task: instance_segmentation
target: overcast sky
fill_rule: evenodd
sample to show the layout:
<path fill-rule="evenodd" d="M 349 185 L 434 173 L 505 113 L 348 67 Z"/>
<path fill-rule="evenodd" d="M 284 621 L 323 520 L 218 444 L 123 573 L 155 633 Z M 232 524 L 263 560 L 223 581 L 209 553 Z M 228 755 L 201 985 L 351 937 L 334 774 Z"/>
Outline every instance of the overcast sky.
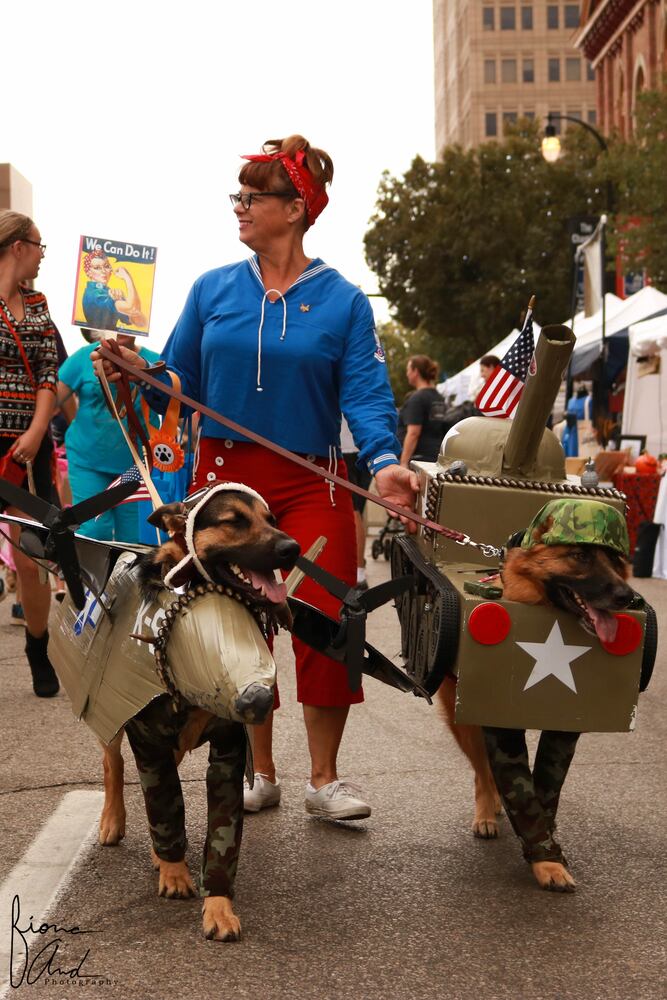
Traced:
<path fill-rule="evenodd" d="M 257 152 L 263 140 L 299 132 L 331 154 L 336 169 L 328 207 L 306 238 L 306 253 L 321 257 L 369 293 L 378 288 L 365 264 L 362 244 L 383 168 L 402 175 L 417 152 L 430 160 L 434 155 L 432 0 L 281 0 L 256 0 L 251 4 L 189 0 L 182 2 L 143 0 L 98 4 L 78 0 L 18 2 L 2 4 L 3 99 L 0 162 L 10 162 L 32 183 L 34 218 L 49 248 L 38 281 L 70 351 L 84 343 L 71 320 L 79 235 L 88 234 L 158 246 L 157 268 L 149 345 L 160 349 L 178 316 L 190 286 L 199 273 L 247 255 L 240 243 L 227 194 L 238 189 L 239 154 Z M 372 299 L 379 320 L 387 317 L 386 307 Z"/>

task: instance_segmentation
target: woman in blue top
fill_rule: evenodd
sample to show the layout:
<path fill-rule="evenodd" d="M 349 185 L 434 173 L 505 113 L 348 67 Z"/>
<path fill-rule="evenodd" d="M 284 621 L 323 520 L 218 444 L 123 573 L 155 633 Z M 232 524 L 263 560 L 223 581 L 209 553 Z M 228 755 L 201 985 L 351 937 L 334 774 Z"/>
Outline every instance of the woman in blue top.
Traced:
<path fill-rule="evenodd" d="M 61 409 L 68 423 L 65 438 L 69 480 L 74 504 L 105 490 L 115 478 L 133 465 L 134 460 L 116 420 L 106 406 L 102 389 L 91 364 L 90 356 L 97 346 L 95 342 L 75 352 L 60 366 L 58 392 Z M 87 521 L 78 529 L 80 534 L 93 538 L 132 542 L 140 541 L 139 518 L 139 503 L 124 503 L 113 508 L 94 520 Z M 159 358 L 158 354 L 142 346 L 137 355 L 150 364 Z M 118 333 L 117 342 L 130 350 L 135 348 L 135 337 Z M 140 399 L 136 399 L 136 410 L 141 420 Z"/>
<path fill-rule="evenodd" d="M 395 436 L 396 412 L 370 305 L 363 293 L 320 259 L 305 255 L 302 238 L 329 200 L 325 191 L 334 174 L 330 156 L 298 135 L 281 140 L 268 140 L 261 155 L 247 157 L 239 175 L 240 191 L 230 196 L 239 228 L 239 240 L 255 253 L 251 258 L 206 273 L 196 281 L 162 355 L 168 367 L 180 376 L 183 392 L 246 427 L 344 477 L 339 445 L 341 410 L 345 415 L 363 461 L 375 478 L 382 497 L 412 507 L 417 489 L 416 476 L 398 464 L 399 446 Z M 218 479 L 245 482 L 265 497 L 281 529 L 296 538 L 304 551 L 321 533 L 329 540 L 318 562 L 353 586 L 356 580 L 355 533 L 351 495 L 203 416 L 195 488 Z M 351 693 L 344 668 L 295 640 L 298 700 L 302 702 L 312 767 L 305 800 L 307 812 L 334 820 L 370 816 L 370 808 L 355 787 L 338 780 L 336 760 L 350 704 L 363 700 L 362 692 Z M 278 803 L 281 791 L 272 755 L 272 719 L 254 730 L 255 786 L 245 794 L 245 808 L 252 812 Z M 336 617 L 338 604 L 310 580 L 299 589 L 299 596 Z M 155 408 L 164 397 L 148 394 Z M 135 364 L 136 356 L 123 352 Z"/>

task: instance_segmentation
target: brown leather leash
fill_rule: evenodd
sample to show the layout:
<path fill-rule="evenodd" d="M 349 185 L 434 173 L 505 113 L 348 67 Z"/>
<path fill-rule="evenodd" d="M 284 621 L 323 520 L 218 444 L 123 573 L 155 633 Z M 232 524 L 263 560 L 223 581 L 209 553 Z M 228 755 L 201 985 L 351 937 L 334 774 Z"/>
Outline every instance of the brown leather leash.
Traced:
<path fill-rule="evenodd" d="M 434 522 L 407 508 L 398 505 L 366 490 L 318 466 L 299 455 L 242 426 L 160 381 L 153 376 L 150 372 L 162 372 L 166 367 L 163 361 L 142 370 L 130 364 L 114 351 L 108 350 L 106 341 L 98 347 L 98 352 L 103 359 L 122 369 L 122 372 L 133 375 L 139 381 L 147 384 L 171 397 L 179 400 L 182 404 L 207 416 L 218 423 L 317 475 L 386 509 L 400 518 L 404 518 L 453 540 L 458 544 L 473 546 L 489 557 L 497 555 L 500 550 L 491 545 L 475 542 L 469 536 Z"/>
<path fill-rule="evenodd" d="M 123 409 L 116 412 L 113 400 L 108 398 L 105 391 L 104 396 L 105 402 L 112 416 L 116 419 L 121 419 L 126 416 L 129 433 L 137 452 L 145 451 L 148 464 L 152 467 L 152 455 L 147 434 L 135 411 L 129 379 L 126 372 L 121 372 L 121 379 L 116 383 L 117 393 Z M 119 346 L 114 338 L 104 339 L 104 345 L 113 355 L 115 361 L 122 360 Z"/>

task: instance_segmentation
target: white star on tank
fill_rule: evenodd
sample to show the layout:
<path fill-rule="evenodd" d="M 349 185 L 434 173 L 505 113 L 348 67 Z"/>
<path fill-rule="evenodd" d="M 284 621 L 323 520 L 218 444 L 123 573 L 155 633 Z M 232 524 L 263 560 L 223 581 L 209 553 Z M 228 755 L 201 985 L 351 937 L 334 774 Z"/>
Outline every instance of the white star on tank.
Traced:
<path fill-rule="evenodd" d="M 540 682 L 550 675 L 554 676 L 573 691 L 577 693 L 570 663 L 592 648 L 587 646 L 568 645 L 564 643 L 558 622 L 556 620 L 545 643 L 521 642 L 516 643 L 535 660 L 535 665 L 524 687 L 524 691 Z"/>

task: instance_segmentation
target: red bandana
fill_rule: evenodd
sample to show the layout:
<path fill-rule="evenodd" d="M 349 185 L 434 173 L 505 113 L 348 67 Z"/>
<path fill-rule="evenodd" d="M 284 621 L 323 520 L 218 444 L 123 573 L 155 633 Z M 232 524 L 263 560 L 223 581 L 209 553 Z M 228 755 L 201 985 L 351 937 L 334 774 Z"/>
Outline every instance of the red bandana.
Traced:
<path fill-rule="evenodd" d="M 253 162 L 270 162 L 276 159 L 280 160 L 292 183 L 305 202 L 308 224 L 312 225 L 328 203 L 328 196 L 323 186 L 317 185 L 305 162 L 305 154 L 303 150 L 298 150 L 294 159 L 289 158 L 283 151 L 271 154 L 264 154 L 246 155 L 241 158 Z"/>

